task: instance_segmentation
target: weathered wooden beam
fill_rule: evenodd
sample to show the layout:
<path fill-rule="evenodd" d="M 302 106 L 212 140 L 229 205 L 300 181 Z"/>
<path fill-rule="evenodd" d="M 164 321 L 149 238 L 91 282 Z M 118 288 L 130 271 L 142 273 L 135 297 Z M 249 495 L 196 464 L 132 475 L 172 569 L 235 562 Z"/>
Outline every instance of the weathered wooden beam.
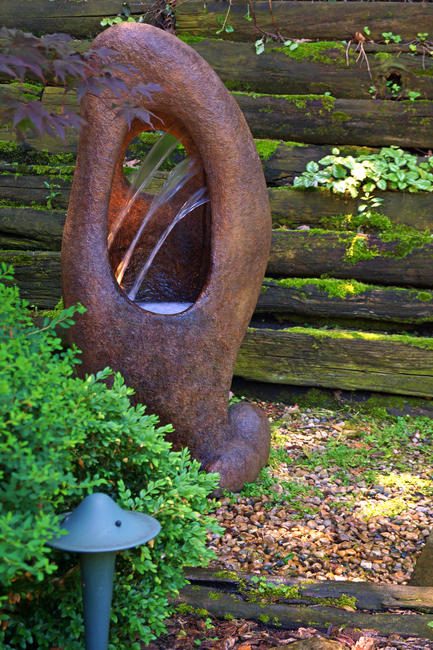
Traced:
<path fill-rule="evenodd" d="M 336 99 L 322 95 L 312 96 L 292 96 L 262 95 L 234 92 L 234 96 L 245 116 L 252 132 L 255 137 L 289 140 L 318 144 L 355 144 L 371 146 L 397 145 L 404 147 L 433 147 L 433 102 L 398 102 L 392 101 Z"/>
<path fill-rule="evenodd" d="M 317 330 L 308 328 L 295 327 L 284 329 L 267 329 L 249 328 L 241 347 L 236 363 L 235 374 L 246 379 L 283 384 L 306 385 L 353 390 L 364 390 L 431 397 L 433 393 L 433 340 L 428 338 L 339 330 Z"/>
<path fill-rule="evenodd" d="M 394 47 L 366 48 L 371 77 L 364 62 L 358 62 L 354 44 L 349 50 L 348 64 L 346 60 L 346 46 L 340 42 L 327 42 L 301 43 L 295 51 L 277 44 L 267 46 L 264 52 L 258 56 L 253 43 L 243 43 L 210 39 L 205 39 L 199 42 L 190 44 L 214 69 L 229 89 L 274 94 L 320 94 L 328 92 L 335 97 L 349 99 L 371 99 L 371 87 L 374 86 L 379 97 L 383 99 L 407 99 L 410 91 L 420 93 L 422 99 L 433 99 L 433 61 L 406 53 L 396 52 Z M 399 91 L 393 93 L 387 83 L 390 78 L 399 85 Z"/>
<path fill-rule="evenodd" d="M 29 251 L 34 250 L 42 251 L 46 250 L 59 251 L 61 247 L 61 241 L 66 212 L 55 210 L 47 211 L 30 208 L 0 208 L 0 249 Z"/>
<path fill-rule="evenodd" d="M 88 2 L 84 0 L 52 0 L 48 3 L 44 0 L 26 0 L 24 5 L 23 0 L 19 0 L 19 5 L 12 0 L 3 0 L 0 9 L 0 23 L 6 27 L 19 29 L 39 34 L 58 32 L 70 34 L 77 38 L 91 38 L 106 28 L 99 24 L 104 17 L 116 17 L 124 8 L 123 0 L 92 0 Z M 131 0 L 128 4 L 132 16 L 138 17 L 143 15 L 150 20 L 151 3 Z"/>
<path fill-rule="evenodd" d="M 21 174 L 8 174 L 4 173 L 0 175 L 0 199 L 18 203 L 22 205 L 31 205 L 35 203 L 42 207 L 51 196 L 52 205 L 58 208 L 67 208 L 68 204 L 72 181 L 70 180 L 64 180 L 56 176 L 49 176 Z M 164 182 L 167 178 L 167 174 L 163 172 L 156 172 L 155 176 L 146 187 L 146 192 L 151 193 L 156 193 L 160 191 Z"/>
<path fill-rule="evenodd" d="M 329 231 L 297 231 L 275 230 L 273 234 L 271 252 L 266 275 L 276 277 L 317 278 L 324 274 L 335 278 L 352 279 L 373 284 L 379 280 L 381 284 L 397 286 L 411 286 L 429 288 L 433 286 L 433 270 L 431 262 L 433 254 L 433 244 L 425 244 L 401 257 L 393 256 L 401 242 L 383 242 L 380 237 L 369 235 L 362 236 L 354 233 L 340 233 Z M 64 215 L 61 211 L 47 212 L 22 209 L 16 221 L 16 208 L 0 208 L 0 247 L 16 247 L 23 251 L 30 246 L 54 250 L 59 250 Z M 361 256 L 352 262 L 349 255 L 355 239 L 367 242 L 373 251 L 376 249 L 382 253 L 370 258 Z"/>
<path fill-rule="evenodd" d="M 19 286 L 21 296 L 40 309 L 51 309 L 56 305 L 61 296 L 61 282 L 60 253 L 51 251 L 29 251 L 23 252 L 15 250 L 7 251 L 0 250 L 0 262 L 12 264 L 15 270 L 15 283 Z"/>
<path fill-rule="evenodd" d="M 354 279 L 375 284 L 379 280 L 381 284 L 399 286 L 405 285 L 429 288 L 433 286 L 433 268 L 430 262 L 433 255 L 433 244 L 426 244 L 398 257 L 399 241 L 384 241 L 380 236 L 313 230 L 309 231 L 273 230 L 271 252 L 266 274 L 275 277 L 319 277 L 325 274 L 338 278 Z M 377 252 L 376 256 L 368 258 L 368 249 L 373 254 Z M 358 256 L 355 251 L 356 247 L 361 252 Z"/>
<path fill-rule="evenodd" d="M 427 3 L 380 2 L 370 3 L 348 3 L 343 6 L 324 2 L 311 4 L 307 3 L 273 0 L 273 11 L 280 31 L 288 38 L 342 40 L 350 40 L 356 31 L 362 31 L 366 24 L 370 27 L 372 39 L 378 40 L 385 30 L 401 35 L 403 39 L 412 40 L 418 32 L 433 32 L 433 8 Z M 3 0 L 0 10 L 0 21 L 3 25 L 37 33 L 64 32 L 80 38 L 89 38 L 104 29 L 100 24 L 102 17 L 115 17 L 123 8 L 122 0 L 92 0 L 91 4 L 83 0 L 54 0 L 48 5 L 45 0 L 26 0 L 26 11 L 18 11 L 15 0 Z M 214 38 L 221 26 L 217 18 L 227 12 L 228 2 L 207 1 L 205 9 L 201 0 L 186 0 L 176 6 L 177 32 Z M 238 0 L 233 0 L 228 22 L 235 28 L 231 34 L 222 34 L 227 38 L 240 41 L 255 40 L 259 37 L 252 23 L 245 20 L 245 3 Z M 262 28 L 271 32 L 275 30 L 267 1 L 254 2 L 258 25 Z M 151 19 L 150 4 L 133 0 L 128 3 L 132 16 L 144 15 L 145 20 Z"/>
<path fill-rule="evenodd" d="M 413 102 L 405 101 L 337 99 L 324 95 L 271 95 L 252 93 L 233 92 L 233 96 L 243 111 L 254 137 L 278 139 L 316 144 L 376 146 L 396 145 L 406 147 L 433 148 L 433 101 Z M 50 110 L 59 110 L 64 99 L 62 90 L 54 87 L 46 87 L 42 99 L 43 106 Z M 49 144 L 52 138 L 43 138 L 36 141 L 37 148 L 59 150 L 58 143 Z M 78 110 L 77 98 L 68 94 L 66 98 L 68 108 Z M 71 150 L 75 137 L 72 131 L 68 136 L 64 150 Z M 0 132 L 0 139 L 7 141 L 11 139 L 11 135 L 5 127 Z"/>
<path fill-rule="evenodd" d="M 287 598 L 279 598 L 280 601 L 291 603 L 311 601 L 314 599 L 339 599 L 343 595 L 356 598 L 355 605 L 357 609 L 373 611 L 383 611 L 389 608 L 408 609 L 414 611 L 433 612 L 433 586 L 412 586 L 367 582 L 339 581 L 310 581 L 282 576 L 266 576 L 266 582 L 278 586 L 298 587 L 298 597 L 294 589 L 293 597 Z M 239 592 L 240 584 L 254 590 L 256 584 L 250 579 L 258 577 L 249 573 L 229 571 L 218 571 L 198 567 L 185 569 L 185 576 L 191 584 L 206 587 L 214 587 L 220 590 L 232 593 Z"/>
<path fill-rule="evenodd" d="M 348 195 L 336 194 L 322 188 L 316 188 L 305 191 L 299 190 L 292 187 L 277 187 L 268 189 L 274 226 L 279 225 L 294 228 L 304 225 L 315 227 L 330 227 L 329 220 L 342 215 L 358 215 L 358 206 L 362 203 L 361 198 L 353 199 Z M 393 223 L 407 225 L 422 231 L 433 227 L 433 217 L 432 213 L 433 199 L 431 193 L 385 192 L 378 191 L 375 195 L 383 200 L 379 210 L 391 219 Z"/>
<path fill-rule="evenodd" d="M 282 226 L 294 228 L 304 225 L 312 227 L 329 227 L 329 220 L 338 215 L 357 214 L 357 209 L 362 199 L 353 199 L 348 195 L 335 194 L 327 190 L 317 188 L 306 191 L 298 190 L 292 187 L 270 187 L 268 191 L 274 226 Z M 71 181 L 63 181 L 56 177 L 0 174 L 0 198 L 22 205 L 46 204 L 51 192 L 58 193 L 51 201 L 56 209 L 67 208 Z M 408 225 L 420 230 L 433 229 L 432 193 L 390 192 L 377 192 L 377 196 L 383 199 L 381 211 L 395 223 Z M 146 189 L 150 193 L 159 192 L 166 177 L 165 172 L 158 173 Z M 266 175 L 268 163 L 273 161 L 264 161 L 264 170 Z"/>
<path fill-rule="evenodd" d="M 369 26 L 372 40 L 380 40 L 382 32 L 390 31 L 406 40 L 413 40 L 418 32 L 433 33 L 433 7 L 428 3 L 377 2 L 371 3 L 350 2 L 345 4 L 321 2 L 312 3 L 278 0 L 274 0 L 272 4 L 274 16 L 281 32 L 287 38 L 342 41 L 351 39 L 357 31 L 363 31 L 365 25 Z M 218 20 L 218 15 L 224 15 L 228 8 L 228 2 L 213 1 L 207 2 L 204 10 L 201 0 L 187 0 L 177 6 L 176 13 L 177 33 L 214 38 L 221 26 Z M 254 41 L 260 36 L 252 23 L 245 19 L 245 3 L 240 0 L 234 0 L 231 7 L 228 22 L 234 29 L 231 34 L 219 34 L 229 40 Z M 273 33 L 275 29 L 269 9 L 269 3 L 263 0 L 254 3 L 258 25 L 263 29 Z"/>
<path fill-rule="evenodd" d="M 288 313 L 311 317 L 356 318 L 412 324 L 433 323 L 433 291 L 420 291 L 395 287 L 384 288 L 362 285 L 352 280 L 337 280 L 307 279 L 295 278 L 297 279 L 270 280 L 265 278 L 255 311 L 257 314 L 270 313 Z"/>
<path fill-rule="evenodd" d="M 54 204 L 58 207 L 66 207 L 68 203 L 71 186 L 71 181 L 49 176 L 13 174 L 0 174 L 0 199 L 16 202 L 22 205 L 28 205 L 35 203 L 42 205 L 46 204 L 50 194 L 55 192 L 56 196 L 52 199 Z"/>
<path fill-rule="evenodd" d="M 237 618 L 251 619 L 287 629 L 297 629 L 302 626 L 315 627 L 322 629 L 327 629 L 331 623 L 337 627 L 350 625 L 359 629 L 373 629 L 386 634 L 392 634 L 396 629 L 401 636 L 416 636 L 427 639 L 433 639 L 433 629 L 427 625 L 433 620 L 428 614 L 414 614 L 407 616 L 390 613 L 373 613 L 358 611 L 348 611 L 342 608 L 324 604 L 298 605 L 279 603 L 250 602 L 237 593 L 230 593 L 196 585 L 187 585 L 181 591 L 175 603 L 186 605 L 192 608 L 204 609 L 212 615 L 218 618 L 224 618 L 228 613 Z"/>
<path fill-rule="evenodd" d="M 231 388 L 236 395 L 241 395 L 253 400 L 259 400 L 299 406 L 301 408 L 308 408 L 315 405 L 321 408 L 326 408 L 330 410 L 339 410 L 344 406 L 354 409 L 368 410 L 372 408 L 382 408 L 390 415 L 397 417 L 409 416 L 414 417 L 424 417 L 433 419 L 433 407 L 431 397 L 399 396 L 371 391 L 347 391 L 340 389 L 322 388 L 310 386 L 298 386 L 246 380 L 234 375 Z"/>

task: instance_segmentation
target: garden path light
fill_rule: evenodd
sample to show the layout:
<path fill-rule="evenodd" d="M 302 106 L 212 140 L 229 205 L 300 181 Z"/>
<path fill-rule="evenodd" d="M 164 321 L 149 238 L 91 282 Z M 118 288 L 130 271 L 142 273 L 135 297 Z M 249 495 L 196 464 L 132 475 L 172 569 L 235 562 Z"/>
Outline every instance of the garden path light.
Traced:
<path fill-rule="evenodd" d="M 106 650 L 108 641 L 113 580 L 116 552 L 141 545 L 157 536 L 161 528 L 159 522 L 154 518 L 143 513 L 126 511 L 120 508 L 108 495 L 101 493 L 94 493 L 87 496 L 75 510 L 65 516 L 61 526 L 69 533 L 50 540 L 49 545 L 57 549 L 80 553 L 82 592 L 83 596 L 86 650 Z"/>

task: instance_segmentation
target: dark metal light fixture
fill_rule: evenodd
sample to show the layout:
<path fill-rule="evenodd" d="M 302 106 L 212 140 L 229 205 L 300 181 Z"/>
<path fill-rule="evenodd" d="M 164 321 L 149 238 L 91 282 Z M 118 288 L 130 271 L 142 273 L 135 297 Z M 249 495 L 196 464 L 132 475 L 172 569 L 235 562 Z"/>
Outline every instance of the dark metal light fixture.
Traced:
<path fill-rule="evenodd" d="M 108 643 L 113 580 L 116 552 L 140 545 L 152 539 L 160 532 L 161 526 L 156 519 L 143 513 L 126 511 L 120 508 L 108 495 L 101 493 L 93 493 L 85 498 L 74 511 L 65 515 L 61 526 L 68 532 L 47 543 L 54 548 L 80 554 L 82 591 L 83 595 L 86 650 L 106 650 Z"/>

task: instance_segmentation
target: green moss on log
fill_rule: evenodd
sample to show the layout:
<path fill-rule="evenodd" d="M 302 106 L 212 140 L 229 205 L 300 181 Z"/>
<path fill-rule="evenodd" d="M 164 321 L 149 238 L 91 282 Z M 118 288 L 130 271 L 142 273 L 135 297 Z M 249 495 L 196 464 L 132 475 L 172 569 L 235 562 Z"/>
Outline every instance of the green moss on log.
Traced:
<path fill-rule="evenodd" d="M 287 56 L 298 61 L 307 61 L 319 63 L 327 65 L 331 65 L 344 68 L 346 64 L 345 46 L 337 42 L 323 41 L 312 43 L 298 43 L 297 49 L 292 49 L 288 46 L 278 47 L 267 47 L 266 51 L 282 52 Z"/>
<path fill-rule="evenodd" d="M 286 278 L 274 279 L 265 277 L 263 282 L 267 282 L 273 286 L 285 288 L 305 289 L 310 286 L 314 286 L 318 291 L 331 298 L 336 298 L 343 299 L 349 296 L 356 296 L 369 291 L 379 290 L 382 291 L 404 292 L 409 294 L 409 298 L 425 302 L 429 302 L 433 299 L 433 295 L 431 292 L 401 287 L 391 286 L 373 285 L 365 283 L 352 279 L 322 278 Z M 263 285 L 260 293 L 264 293 L 271 287 Z M 304 298 L 307 298 L 305 291 L 300 295 Z"/>
<path fill-rule="evenodd" d="M 365 235 L 361 234 L 356 234 L 349 242 L 345 252 L 344 261 L 354 264 L 362 260 L 371 259 L 378 256 L 380 251 L 375 247 L 370 247 Z"/>
<path fill-rule="evenodd" d="M 260 159 L 266 161 L 270 159 L 277 149 L 281 141 L 277 140 L 256 139 L 255 142 L 256 148 L 259 155 Z"/>
<path fill-rule="evenodd" d="M 333 111 L 331 114 L 331 118 L 332 122 L 337 123 L 343 123 L 348 121 L 352 118 L 346 113 L 342 111 Z"/>
<path fill-rule="evenodd" d="M 296 334 L 305 334 L 318 339 L 338 339 L 342 340 L 353 339 L 357 339 L 369 341 L 378 341 L 397 342 L 423 349 L 429 350 L 433 350 L 433 338 L 427 337 L 419 337 L 406 334 L 386 334 L 375 332 L 367 332 L 352 330 L 334 330 L 310 328 L 298 326 L 283 329 L 284 332 Z M 275 330 L 269 330 L 267 331 L 275 332 Z M 255 328 L 248 328 L 252 330 Z"/>
<path fill-rule="evenodd" d="M 303 289 L 308 286 L 314 286 L 322 293 L 332 298 L 344 298 L 350 295 L 353 296 L 360 294 L 368 290 L 376 289 L 378 287 L 353 280 L 349 280 L 330 278 L 291 278 L 275 279 L 265 278 L 265 281 L 271 282 L 275 286 L 290 288 Z M 308 297 L 304 293 L 303 297 Z"/>
<path fill-rule="evenodd" d="M 269 97 L 283 99 L 290 103 L 295 105 L 298 109 L 303 109 L 307 107 L 308 102 L 320 102 L 322 105 L 322 110 L 330 113 L 333 109 L 335 104 L 335 97 L 328 95 L 312 94 L 298 95 L 300 94 L 288 95 L 279 94 L 271 95 L 267 93 L 245 92 L 235 91 L 233 95 L 247 95 L 255 99 L 262 97 Z"/>
<path fill-rule="evenodd" d="M 232 92 L 236 91 L 243 92 L 249 92 L 254 91 L 250 84 L 241 80 L 235 80 L 225 79 L 224 84 L 228 90 Z"/>
<path fill-rule="evenodd" d="M 180 603 L 176 608 L 176 610 L 179 614 L 184 615 L 192 614 L 202 618 L 209 616 L 209 612 L 206 609 L 193 607 L 184 603 Z"/>
<path fill-rule="evenodd" d="M 51 166 L 73 164 L 75 163 L 75 153 L 70 153 L 54 154 L 44 150 L 39 151 L 30 148 L 26 145 L 21 145 L 14 142 L 0 142 L 0 159 L 11 164 L 15 163 L 49 165 Z"/>

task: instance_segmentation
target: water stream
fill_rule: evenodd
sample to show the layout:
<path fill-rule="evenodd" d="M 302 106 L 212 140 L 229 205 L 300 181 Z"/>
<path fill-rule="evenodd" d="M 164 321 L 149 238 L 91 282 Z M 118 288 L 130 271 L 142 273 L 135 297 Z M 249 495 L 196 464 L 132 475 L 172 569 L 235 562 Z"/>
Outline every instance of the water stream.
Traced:
<path fill-rule="evenodd" d="M 117 266 L 115 275 L 117 281 L 120 286 L 138 243 L 146 227 L 157 211 L 167 205 L 186 184 L 199 170 L 196 164 L 187 157 L 171 171 L 159 194 L 154 197 L 147 212 L 144 216 L 123 258 Z M 168 156 L 178 144 L 178 140 L 166 132 L 155 144 L 144 160 L 133 180 L 125 206 L 118 215 L 108 235 L 108 250 L 113 245 L 116 235 L 140 192 L 146 187 L 157 170 Z M 148 271 L 156 256 L 170 234 L 177 224 L 198 207 L 210 201 L 206 186 L 197 190 L 187 199 L 159 238 L 134 280 L 132 288 L 128 292 L 128 297 L 134 301 Z M 181 312 L 191 306 L 191 302 L 153 302 L 137 301 L 136 304 L 142 308 L 155 313 L 173 314 Z"/>
<path fill-rule="evenodd" d="M 153 249 L 147 260 L 143 266 L 136 279 L 132 288 L 128 293 L 128 297 L 132 300 L 134 300 L 147 272 L 151 265 L 154 259 L 170 233 L 177 224 L 190 213 L 198 207 L 208 202 L 209 200 L 208 194 L 206 188 L 200 188 L 185 202 L 170 224 L 165 230 Z"/>
<path fill-rule="evenodd" d="M 110 249 L 113 243 L 117 233 L 130 210 L 138 195 L 145 189 L 152 179 L 155 173 L 179 143 L 177 139 L 169 133 L 164 133 L 153 146 L 131 180 L 131 184 L 127 200 L 124 207 L 119 214 L 112 226 L 108 236 L 108 249 Z"/>

